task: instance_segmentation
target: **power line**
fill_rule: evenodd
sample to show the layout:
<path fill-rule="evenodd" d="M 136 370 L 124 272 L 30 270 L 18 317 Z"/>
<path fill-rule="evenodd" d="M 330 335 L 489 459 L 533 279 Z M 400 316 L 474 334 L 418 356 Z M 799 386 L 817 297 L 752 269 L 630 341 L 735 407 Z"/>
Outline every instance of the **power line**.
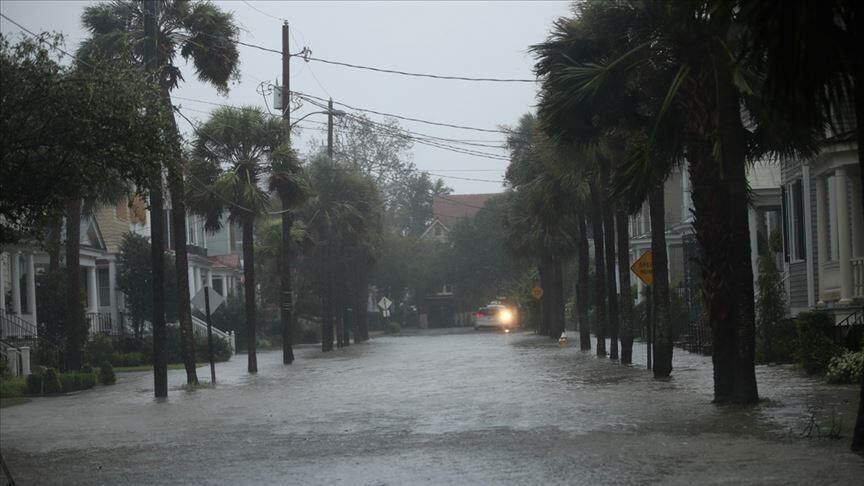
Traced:
<path fill-rule="evenodd" d="M 288 20 L 268 13 L 256 7 L 249 2 L 245 0 L 242 0 L 242 3 L 246 4 L 247 6 L 260 13 L 268 17 L 285 22 L 288 22 Z"/>
<path fill-rule="evenodd" d="M 352 106 L 345 103 L 334 101 L 334 104 L 348 108 L 357 111 L 364 112 L 410 121 L 451 128 L 476 131 L 490 133 L 495 133 L 510 134 L 510 131 L 498 129 L 491 129 L 467 126 L 440 122 L 436 122 L 422 119 L 378 111 Z M 296 91 L 291 91 L 300 96 L 319 100 L 327 103 L 328 100 L 312 95 Z"/>
<path fill-rule="evenodd" d="M 481 82 L 518 83 L 537 83 L 538 79 L 485 77 L 478 77 L 447 75 L 412 72 L 357 64 L 314 57 L 307 54 L 302 56 L 288 53 L 289 57 L 300 57 L 306 61 L 312 61 L 352 68 L 389 74 L 445 80 L 451 80 Z M 263 51 L 282 55 L 283 51 L 255 44 L 238 41 L 236 43 Z M 222 38 L 213 34 L 202 33 L 215 38 Z M 256 8 L 259 12 L 263 12 Z"/>
<path fill-rule="evenodd" d="M 508 157 L 501 155 L 453 146 L 444 142 L 451 142 L 452 140 L 420 134 L 411 131 L 396 128 L 355 115 L 348 114 L 346 115 L 360 123 L 367 124 L 374 127 L 396 136 L 408 139 L 420 144 L 467 155 L 495 160 L 510 161 Z M 191 101 L 215 106 L 234 107 L 234 105 L 178 96 L 174 96 L 175 99 Z M 324 109 L 326 106 L 317 101 L 315 96 L 315 98 L 306 99 L 315 106 Z M 463 142 L 453 142 L 471 145 L 475 144 Z M 308 95 L 301 95 L 302 98 Z M 483 146 L 489 148 L 494 147 Z"/>

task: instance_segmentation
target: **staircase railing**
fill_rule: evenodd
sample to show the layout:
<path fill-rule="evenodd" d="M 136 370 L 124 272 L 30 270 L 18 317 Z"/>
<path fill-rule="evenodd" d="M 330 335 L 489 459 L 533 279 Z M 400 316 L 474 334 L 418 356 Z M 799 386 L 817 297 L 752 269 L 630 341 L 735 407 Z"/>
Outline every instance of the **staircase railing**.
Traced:
<path fill-rule="evenodd" d="M 851 350 L 857 350 L 861 348 L 864 337 L 864 307 L 856 310 L 834 326 L 835 336 L 835 342 L 840 344 Z"/>
<path fill-rule="evenodd" d="M 232 331 L 225 332 L 214 327 L 213 326 L 212 331 L 214 337 L 226 340 L 229 343 L 232 353 L 236 352 L 235 347 L 235 337 Z M 192 316 L 193 327 L 193 331 L 196 335 L 207 336 L 207 323 L 197 317 Z"/>
<path fill-rule="evenodd" d="M 14 314 L 10 314 L 0 310 L 0 339 L 6 340 L 13 339 L 34 340 L 38 335 L 37 327 L 33 324 Z"/>

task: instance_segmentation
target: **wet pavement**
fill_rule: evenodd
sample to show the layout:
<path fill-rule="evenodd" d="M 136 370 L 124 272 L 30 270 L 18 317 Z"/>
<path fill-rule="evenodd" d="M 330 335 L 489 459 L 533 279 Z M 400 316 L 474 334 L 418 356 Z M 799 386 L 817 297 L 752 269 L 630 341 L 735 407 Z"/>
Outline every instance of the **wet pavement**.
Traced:
<path fill-rule="evenodd" d="M 282 366 L 280 352 L 259 353 L 259 374 L 247 375 L 244 354 L 217 366 L 217 387 L 183 391 L 184 371 L 169 371 L 171 391 L 165 402 L 153 399 L 151 373 L 120 373 L 118 384 L 67 396 L 34 399 L 31 403 L 0 410 L 0 448 L 18 484 L 584 484 L 864 484 L 864 458 L 847 452 L 857 401 L 857 387 L 826 385 L 787 366 L 758 367 L 760 394 L 767 400 L 757 407 L 720 407 L 712 405 L 711 359 L 677 350 L 672 379 L 656 382 L 644 368 L 644 347 L 636 345 L 633 366 L 624 366 L 526 333 L 461 332 L 381 338 L 324 355 L 315 348 L 300 348 L 295 365 Z M 841 424 L 840 439 L 828 438 L 832 424 Z M 198 369 L 201 379 L 210 376 L 206 367 Z"/>

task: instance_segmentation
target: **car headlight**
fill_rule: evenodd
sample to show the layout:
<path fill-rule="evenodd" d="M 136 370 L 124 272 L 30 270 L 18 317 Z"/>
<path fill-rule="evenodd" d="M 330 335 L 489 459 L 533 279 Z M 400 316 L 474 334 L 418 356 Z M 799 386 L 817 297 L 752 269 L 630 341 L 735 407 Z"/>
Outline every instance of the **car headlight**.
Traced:
<path fill-rule="evenodd" d="M 507 324 L 511 323 L 513 319 L 513 315 L 511 311 L 504 309 L 506 310 L 502 310 L 499 314 L 499 318 L 502 323 Z"/>

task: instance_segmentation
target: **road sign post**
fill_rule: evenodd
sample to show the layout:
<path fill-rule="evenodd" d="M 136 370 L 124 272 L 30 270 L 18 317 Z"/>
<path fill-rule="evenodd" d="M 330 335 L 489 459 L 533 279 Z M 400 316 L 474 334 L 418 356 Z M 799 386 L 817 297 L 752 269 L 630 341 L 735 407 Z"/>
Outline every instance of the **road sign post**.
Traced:
<path fill-rule="evenodd" d="M 213 342 L 212 327 L 210 307 L 209 286 L 204 286 L 204 294 L 205 310 L 207 326 L 208 354 L 211 376 L 211 385 L 215 385 L 216 381 L 215 370 L 215 365 L 213 353 Z"/>
<path fill-rule="evenodd" d="M 652 355 L 654 339 L 654 324 L 652 304 L 653 284 L 654 273 L 653 268 L 653 254 L 650 249 L 641 255 L 631 266 L 631 271 L 648 287 L 646 335 L 647 343 L 647 368 L 652 370 Z"/>

